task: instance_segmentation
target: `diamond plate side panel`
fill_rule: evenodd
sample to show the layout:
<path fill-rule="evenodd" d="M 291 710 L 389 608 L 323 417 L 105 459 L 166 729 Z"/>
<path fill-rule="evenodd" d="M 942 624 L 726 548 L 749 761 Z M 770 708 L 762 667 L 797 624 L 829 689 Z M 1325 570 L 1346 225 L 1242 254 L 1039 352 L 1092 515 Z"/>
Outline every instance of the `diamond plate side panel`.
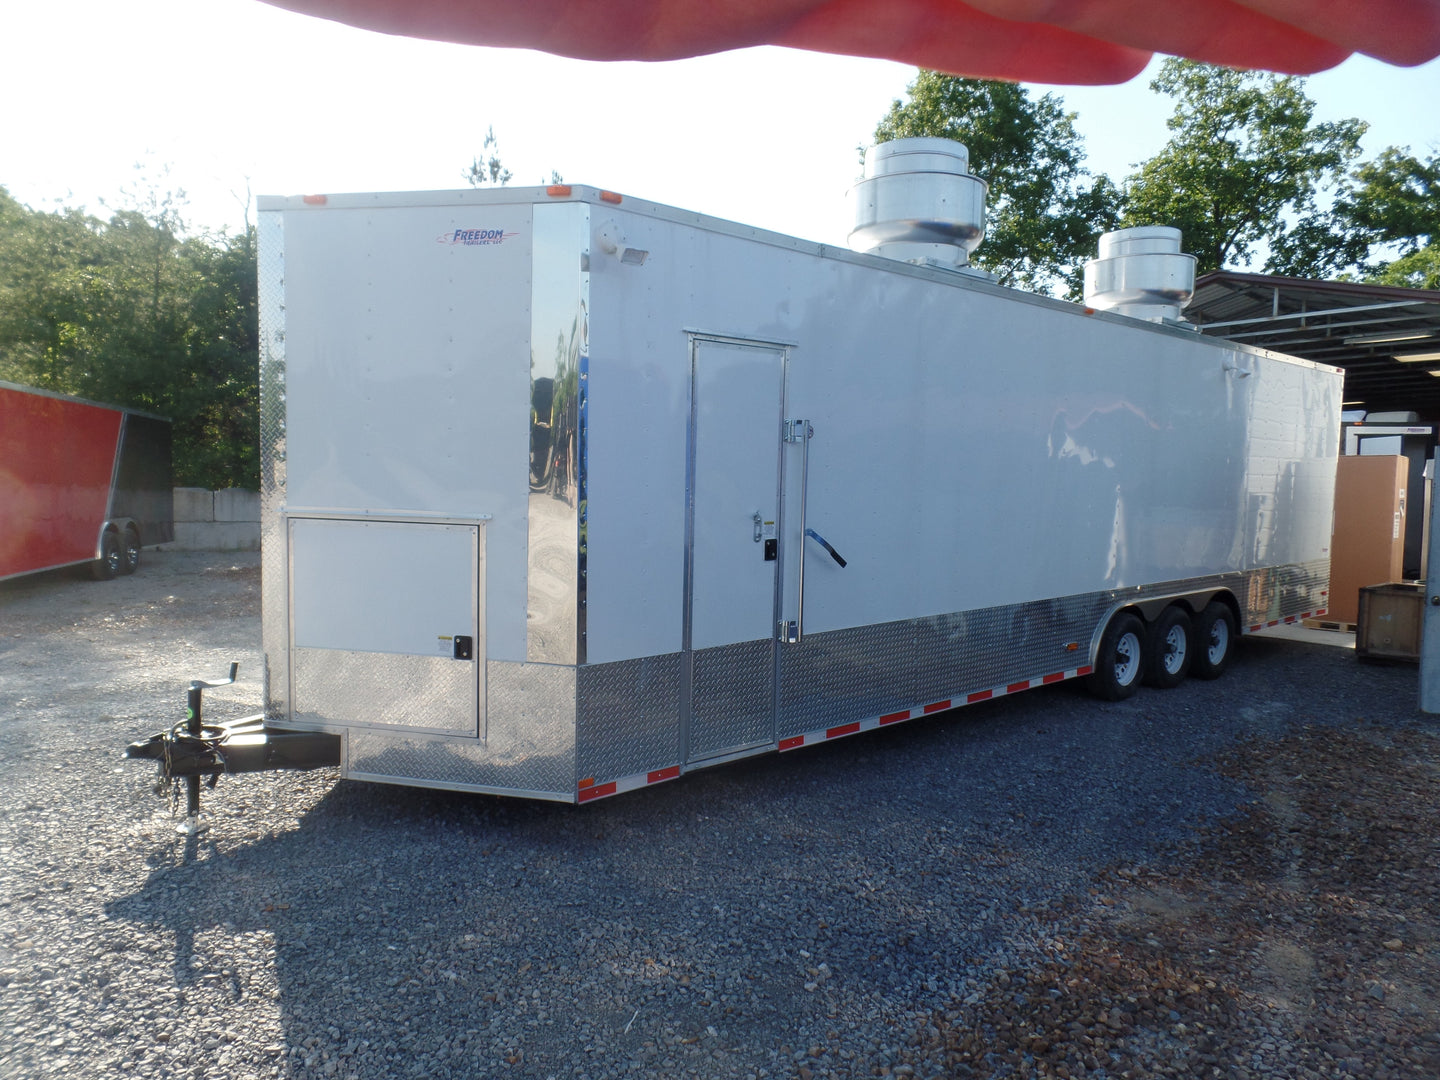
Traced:
<path fill-rule="evenodd" d="M 695 652 L 693 656 L 693 689 L 688 760 L 695 761 L 774 739 L 773 704 L 774 642 L 767 639 L 727 645 Z"/>
<path fill-rule="evenodd" d="M 902 621 L 808 635 L 799 643 L 780 647 L 781 697 L 777 735 L 781 738 L 825 727 L 860 716 L 878 715 L 914 705 L 916 622 Z"/>
<path fill-rule="evenodd" d="M 1106 591 L 807 635 L 801 643 L 780 648 L 779 739 L 1029 679 L 1086 665 L 1109 611 L 1149 600 L 1226 589 L 1238 598 L 1246 627 L 1296 616 L 1327 607 L 1329 560 L 1149 585 L 1124 591 Z"/>
<path fill-rule="evenodd" d="M 258 219 L 258 279 L 260 391 L 260 467 L 262 602 L 262 643 L 265 659 L 264 686 L 264 709 L 267 721 L 278 724 L 289 719 L 288 567 L 287 536 L 280 514 L 285 502 L 286 456 L 284 254 L 282 213 L 262 212 Z"/>
<path fill-rule="evenodd" d="M 1262 624 L 1299 615 L 1329 607 L 1329 560 L 1322 559 L 1300 564 L 1258 569 L 1249 573 L 1245 589 L 1238 591 L 1242 607 L 1242 621 L 1246 626 Z"/>
<path fill-rule="evenodd" d="M 604 780 L 634 775 L 677 764 L 680 760 L 679 720 L 682 653 L 583 667 L 578 672 L 577 774 Z"/>
<path fill-rule="evenodd" d="M 1088 646 L 1100 620 L 1115 601 L 1109 592 L 1036 601 L 922 620 L 917 632 L 917 703 L 944 699 L 957 692 L 1001 685 L 1013 681 L 1077 667 L 1088 662 Z M 1072 642 L 1081 645 L 1078 653 L 1064 648 Z"/>
<path fill-rule="evenodd" d="M 489 735 L 483 743 L 456 739 L 409 737 L 371 730 L 351 732 L 347 741 L 346 776 L 432 787 L 493 792 L 572 801 L 576 796 L 575 739 L 576 669 L 572 667 L 490 661 L 487 665 Z"/>
<path fill-rule="evenodd" d="M 298 648 L 293 651 L 294 722 L 332 726 L 383 725 L 455 735 L 478 736 L 477 664 L 443 657 L 344 651 L 335 649 Z"/>

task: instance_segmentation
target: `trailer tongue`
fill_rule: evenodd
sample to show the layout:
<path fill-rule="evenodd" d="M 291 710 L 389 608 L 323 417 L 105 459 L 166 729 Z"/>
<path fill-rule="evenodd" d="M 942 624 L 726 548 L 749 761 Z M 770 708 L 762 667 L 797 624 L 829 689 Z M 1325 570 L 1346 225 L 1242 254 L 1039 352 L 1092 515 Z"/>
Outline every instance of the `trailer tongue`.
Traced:
<path fill-rule="evenodd" d="M 299 732 L 267 728 L 261 713 L 213 725 L 203 720 L 203 690 L 234 683 L 239 663 L 231 663 L 228 678 L 215 681 L 192 680 L 188 686 L 186 717 L 170 728 L 126 747 L 125 758 L 159 762 L 162 788 L 179 793 L 174 783 L 183 777 L 186 781 L 187 801 L 185 821 L 180 827 L 183 832 L 199 829 L 201 779 L 207 776 L 211 789 L 222 774 L 280 770 L 306 770 L 340 764 L 340 736 L 316 732 Z"/>

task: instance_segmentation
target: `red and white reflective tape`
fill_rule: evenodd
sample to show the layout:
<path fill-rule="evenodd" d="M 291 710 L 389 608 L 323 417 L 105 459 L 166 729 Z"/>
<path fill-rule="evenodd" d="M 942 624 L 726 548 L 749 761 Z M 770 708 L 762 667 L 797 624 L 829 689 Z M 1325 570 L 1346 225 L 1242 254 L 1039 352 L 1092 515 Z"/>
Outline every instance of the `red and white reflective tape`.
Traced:
<path fill-rule="evenodd" d="M 786 751 L 842 737 L 939 712 L 1001 697 L 1091 674 L 1093 668 L 1088 665 L 977 691 L 891 713 L 856 721 L 817 731 L 781 739 L 778 745 L 779 751 Z"/>
<path fill-rule="evenodd" d="M 1327 614 L 1327 609 L 1319 608 L 1312 612 L 1307 612 L 1300 614 L 1251 625 L 1243 629 L 1242 633 L 1254 633 L 1280 625 L 1287 625 L 1313 618 L 1320 618 Z"/>
<path fill-rule="evenodd" d="M 681 774 L 681 766 L 677 764 L 668 767 L 632 775 L 616 780 L 597 784 L 593 777 L 580 780 L 578 787 L 578 802 L 584 803 L 661 782 L 678 778 Z"/>

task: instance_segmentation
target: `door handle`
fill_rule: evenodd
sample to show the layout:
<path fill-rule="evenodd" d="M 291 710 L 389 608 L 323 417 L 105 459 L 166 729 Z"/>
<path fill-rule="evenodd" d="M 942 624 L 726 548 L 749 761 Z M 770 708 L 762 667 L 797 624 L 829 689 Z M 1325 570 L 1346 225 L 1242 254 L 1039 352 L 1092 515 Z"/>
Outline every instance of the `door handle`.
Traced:
<path fill-rule="evenodd" d="M 810 528 L 806 528 L 805 533 L 806 536 L 815 540 L 827 551 L 838 565 L 843 568 L 847 566 L 847 562 L 835 549 L 829 542 L 814 530 Z"/>

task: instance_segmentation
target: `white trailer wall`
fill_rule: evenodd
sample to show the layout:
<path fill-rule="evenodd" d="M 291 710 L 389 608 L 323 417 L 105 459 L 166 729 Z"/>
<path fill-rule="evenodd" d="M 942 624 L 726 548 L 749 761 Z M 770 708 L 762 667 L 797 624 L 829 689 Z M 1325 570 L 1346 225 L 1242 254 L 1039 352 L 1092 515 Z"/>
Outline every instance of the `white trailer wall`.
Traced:
<path fill-rule="evenodd" d="M 685 515 L 684 462 L 690 373 L 686 329 L 789 345 L 788 415 L 813 421 L 807 520 L 850 561 L 842 570 L 812 544 L 807 555 L 806 630 L 811 633 L 1274 566 L 1324 563 L 1328 555 L 1338 381 L 1327 368 L 1215 344 L 1191 332 L 1102 316 L 947 275 L 850 255 L 822 259 L 786 238 L 715 232 L 647 214 L 596 209 L 595 229 L 610 228 L 650 255 L 641 267 L 596 254 L 592 262 L 588 660 L 599 664 L 680 650 Z M 787 551 L 799 545 L 797 467 L 787 469 Z M 787 558 L 784 617 L 795 618 L 795 559 Z"/>

